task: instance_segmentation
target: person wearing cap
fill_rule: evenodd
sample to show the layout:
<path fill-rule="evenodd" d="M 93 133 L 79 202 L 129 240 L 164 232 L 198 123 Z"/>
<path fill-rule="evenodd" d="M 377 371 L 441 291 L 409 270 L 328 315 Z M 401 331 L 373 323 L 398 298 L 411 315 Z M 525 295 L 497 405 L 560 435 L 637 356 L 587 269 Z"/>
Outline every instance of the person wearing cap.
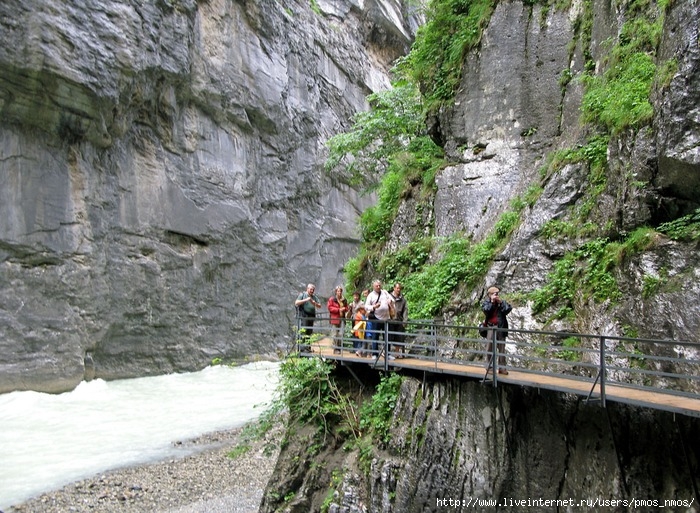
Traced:
<path fill-rule="evenodd" d="M 487 337 L 489 341 L 487 349 L 489 356 L 488 371 L 492 373 L 493 369 L 492 364 L 494 333 L 495 331 L 496 348 L 498 355 L 497 361 L 499 374 L 507 375 L 505 349 L 505 341 L 507 334 L 508 324 L 507 315 L 512 311 L 512 306 L 500 297 L 500 288 L 493 286 L 487 290 L 487 297 L 482 303 L 482 310 L 485 315 L 485 324 L 489 328 Z"/>

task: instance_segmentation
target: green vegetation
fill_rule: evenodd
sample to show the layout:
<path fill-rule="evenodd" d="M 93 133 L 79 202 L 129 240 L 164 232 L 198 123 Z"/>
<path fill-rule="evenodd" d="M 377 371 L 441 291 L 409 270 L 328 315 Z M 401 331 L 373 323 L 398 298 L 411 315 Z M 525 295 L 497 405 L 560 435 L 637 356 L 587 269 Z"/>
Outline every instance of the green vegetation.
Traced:
<path fill-rule="evenodd" d="M 343 269 L 343 271 L 346 281 L 345 289 L 350 293 L 355 292 L 357 284 L 361 283 L 363 276 L 363 263 L 365 260 L 365 253 L 362 248 L 358 256 L 350 258 L 346 263 Z"/>
<path fill-rule="evenodd" d="M 557 219 L 551 219 L 545 223 L 540 233 L 541 237 L 546 240 L 555 239 L 570 239 L 588 237 L 593 235 L 598 231 L 599 227 L 595 223 L 589 222 L 579 223 L 571 221 L 564 221 Z"/>
<path fill-rule="evenodd" d="M 339 469 L 334 469 L 331 475 L 331 482 L 325 499 L 320 509 L 321 513 L 327 513 L 329 510 L 334 500 L 337 488 L 343 480 L 343 474 Z"/>
<path fill-rule="evenodd" d="M 378 270 L 385 279 L 390 283 L 398 281 L 402 277 L 418 272 L 425 266 L 435 246 L 435 240 L 430 237 L 423 237 L 410 242 L 405 246 L 399 249 L 395 252 L 385 254 L 381 259 L 378 265 Z"/>
<path fill-rule="evenodd" d="M 534 206 L 534 205 L 541 195 L 543 191 L 542 186 L 534 184 L 529 186 L 522 197 L 515 197 L 511 202 L 511 206 L 514 211 L 519 213 L 523 211 L 525 208 Z"/>
<path fill-rule="evenodd" d="M 533 301 L 532 310 L 535 315 L 541 313 L 550 306 L 557 305 L 558 307 L 552 318 L 559 319 L 567 318 L 573 315 L 573 303 L 576 286 L 575 278 L 576 264 L 576 259 L 575 254 L 569 253 L 562 258 L 554 263 L 553 271 L 548 274 L 546 284 L 532 293 L 530 297 Z"/>
<path fill-rule="evenodd" d="M 630 0 L 626 6 L 627 21 L 622 26 L 619 37 L 614 41 L 610 40 L 605 43 L 611 48 L 603 64 L 605 70 L 602 75 L 593 75 L 591 66 L 583 79 L 586 90 L 582 103 L 582 118 L 584 122 L 592 123 L 604 128 L 606 132 L 615 135 L 629 128 L 636 129 L 649 123 L 653 115 L 653 108 L 649 100 L 651 89 L 655 80 L 661 83 L 666 83 L 669 76 L 669 68 L 666 64 L 657 70 L 655 59 L 662 33 L 664 14 L 669 2 L 664 1 L 656 3 L 649 0 Z M 587 15 L 590 16 L 591 2 L 587 0 Z"/>
<path fill-rule="evenodd" d="M 435 262 L 425 265 L 417 271 L 403 276 L 397 276 L 396 280 L 403 281 L 406 290 L 405 294 L 414 318 L 432 318 L 439 314 L 459 285 L 474 286 L 485 275 L 491 262 L 497 251 L 516 226 L 520 219 L 518 213 L 510 211 L 503 214 L 490 235 L 482 243 L 474 244 L 464 236 L 456 235 L 443 240 L 436 251 L 440 256 Z"/>
<path fill-rule="evenodd" d="M 567 361 L 581 361 L 581 352 L 575 349 L 580 346 L 580 341 L 575 337 L 568 337 L 562 341 L 562 345 L 565 349 L 558 350 L 556 356 Z"/>
<path fill-rule="evenodd" d="M 319 6 L 318 5 L 317 0 L 311 0 L 310 3 L 310 7 L 313 12 L 317 15 L 321 16 L 323 14 Z"/>
<path fill-rule="evenodd" d="M 386 181 L 384 177 L 387 172 L 412 180 L 418 179 L 430 183 L 422 176 L 437 164 L 441 164 L 442 150 L 425 133 L 425 116 L 423 100 L 416 84 L 405 81 L 395 81 L 391 89 L 372 94 L 367 97 L 371 110 L 356 114 L 353 120 L 353 126 L 350 131 L 336 135 L 328 141 L 329 157 L 326 163 L 326 171 L 339 180 L 355 185 L 363 185 L 371 188 L 382 182 L 382 188 L 390 188 L 395 184 L 396 176 Z"/>
<path fill-rule="evenodd" d="M 653 296 L 658 292 L 661 287 L 662 283 L 662 278 L 648 275 L 643 276 L 642 296 L 645 300 Z"/>
<path fill-rule="evenodd" d="M 658 270 L 658 275 L 645 274 L 642 279 L 642 298 L 649 299 L 658 294 L 665 293 L 674 293 L 678 290 L 682 290 L 686 283 L 693 280 L 693 274 L 694 270 L 691 266 L 683 272 L 671 275 L 668 269 L 664 267 Z"/>
<path fill-rule="evenodd" d="M 583 99 L 583 120 L 589 122 L 595 122 L 602 125 L 613 134 L 618 133 L 627 128 L 637 128 L 648 123 L 653 115 L 653 109 L 649 100 L 649 96 L 656 71 L 656 67 L 651 56 L 642 52 L 636 52 L 624 56 L 624 61 L 611 67 L 602 77 L 594 76 L 585 77 L 586 92 Z"/>
<path fill-rule="evenodd" d="M 372 397 L 368 398 L 359 395 L 360 405 L 352 397 L 351 390 L 347 384 L 337 381 L 334 375 L 335 363 L 318 358 L 303 358 L 293 355 L 284 360 L 280 368 L 280 378 L 272 404 L 261 416 L 258 422 L 247 426 L 242 436 L 242 442 L 228 455 L 235 458 L 250 450 L 250 441 L 267 433 L 282 413 L 286 413 L 289 426 L 307 425 L 317 428 L 309 441 L 305 457 L 312 457 L 318 454 L 325 444 L 325 437 L 330 436 L 346 440 L 345 450 L 358 450 L 361 467 L 368 473 L 377 444 L 387 444 L 391 438 L 390 428 L 402 381 L 402 375 L 394 373 L 382 377 Z M 321 509 L 328 511 L 333 501 L 336 489 L 342 480 L 343 472 L 335 468 L 332 473 L 328 492 Z M 284 498 L 285 502 L 294 498 L 294 492 L 289 492 Z M 271 491 L 271 497 L 278 501 L 281 495 Z"/>
<path fill-rule="evenodd" d="M 678 70 L 678 63 L 675 59 L 671 59 L 671 60 L 661 63 L 657 69 L 656 80 L 657 86 L 660 88 L 669 87 L 671 80 Z"/>
<path fill-rule="evenodd" d="M 404 184 L 403 178 L 399 172 L 390 169 L 382 178 L 381 187 L 378 192 L 378 201 L 376 205 L 365 210 L 362 214 L 360 220 L 361 231 L 363 240 L 370 244 L 383 244 L 386 240 L 389 233 L 399 205 L 400 197 Z"/>
<path fill-rule="evenodd" d="M 434 111 L 442 104 L 450 101 L 460 83 L 464 59 L 468 51 L 479 45 L 484 29 L 489 21 L 496 2 L 492 0 L 441 0 L 430 2 L 426 15 L 426 23 L 418 31 L 416 39 L 408 56 L 397 65 L 416 83 L 420 84 L 428 109 Z"/>
<path fill-rule="evenodd" d="M 383 376 L 371 401 L 364 403 L 361 409 L 360 419 L 360 428 L 363 433 L 372 433 L 372 439 L 377 439 L 384 443 L 388 443 L 390 439 L 390 427 L 400 388 L 403 379 L 401 375 L 396 373 L 392 373 Z"/>
<path fill-rule="evenodd" d="M 280 379 L 277 390 L 278 396 L 273 406 L 280 410 L 288 411 L 290 423 L 309 424 L 316 425 L 324 433 L 329 433 L 332 427 L 337 428 L 351 436 L 358 436 L 358 421 L 355 406 L 345 393 L 340 390 L 336 382 L 331 376 L 334 368 L 332 363 L 318 358 L 303 358 L 291 357 L 284 360 L 280 368 Z"/>
<path fill-rule="evenodd" d="M 303 358 L 292 356 L 284 360 L 280 368 L 280 378 L 276 392 L 276 396 L 267 412 L 261 416 L 262 422 L 253 433 L 265 433 L 271 426 L 271 422 L 282 412 L 287 412 L 289 423 L 316 426 L 319 433 L 325 436 L 329 434 L 348 439 L 353 447 L 361 447 L 368 441 L 371 448 L 377 441 L 387 443 L 390 438 L 389 428 L 402 380 L 401 375 L 393 373 L 382 377 L 371 399 L 365 399 L 360 406 L 351 398 L 347 390 L 332 376 L 335 368 L 333 362 L 317 358 Z M 313 452 L 315 446 L 311 445 L 309 450 Z M 244 448 L 237 451 L 244 452 Z"/>
<path fill-rule="evenodd" d="M 633 349 L 632 349 L 628 359 L 630 368 L 633 369 L 651 370 L 650 362 L 643 351 L 638 347 L 638 343 L 635 343 Z M 650 377 L 642 375 L 643 383 L 647 386 L 651 385 Z"/>
<path fill-rule="evenodd" d="M 552 317 L 556 319 L 566 318 L 573 315 L 575 294 L 580 294 L 582 302 L 590 298 L 600 302 L 607 300 L 618 301 L 621 295 L 614 272 L 624 260 L 651 247 L 655 240 L 655 234 L 653 230 L 643 227 L 632 232 L 621 242 L 614 242 L 607 239 L 596 239 L 586 242 L 573 251 L 569 252 L 554 264 L 554 269 L 547 277 L 547 283 L 542 287 L 532 292 L 529 298 L 533 300 L 533 314 L 540 314 L 551 306 L 558 305 Z"/>
<path fill-rule="evenodd" d="M 403 378 L 399 374 L 393 373 L 382 377 L 370 402 L 363 403 L 361 410 L 361 426 L 363 437 L 355 445 L 359 453 L 359 463 L 364 472 L 369 474 L 372 460 L 375 454 L 375 448 L 378 441 L 381 446 L 387 444 L 390 440 L 391 435 L 390 428 L 400 388 Z"/>
<path fill-rule="evenodd" d="M 597 239 L 586 243 L 577 252 L 578 259 L 584 264 L 585 268 L 582 278 L 583 287 L 595 300 L 601 302 L 608 299 L 615 301 L 619 300 L 621 296 L 614 274 L 615 265 L 618 261 L 618 244 L 612 243 L 606 239 Z"/>
<path fill-rule="evenodd" d="M 607 183 L 606 175 L 607 169 L 607 148 L 610 140 L 608 135 L 594 135 L 586 143 L 573 148 L 554 152 L 548 155 L 546 164 L 540 170 L 540 174 L 543 180 L 546 180 L 565 166 L 571 164 L 582 163 L 588 165 L 590 187 L 585 204 L 594 202 Z M 592 209 L 588 207 L 580 207 L 577 216 L 580 220 L 584 220 Z"/>
<path fill-rule="evenodd" d="M 681 241 L 696 241 L 700 239 L 700 208 L 690 214 L 672 221 L 661 224 L 657 230 L 674 240 Z"/>
<path fill-rule="evenodd" d="M 348 132 L 336 135 L 328 141 L 329 157 L 326 163 L 326 171 L 338 180 L 355 185 L 360 185 L 369 190 L 378 189 L 378 203 L 362 213 L 360 223 L 362 236 L 368 249 L 378 250 L 386 241 L 402 197 L 416 185 L 422 184 L 427 194 L 431 194 L 435 186 L 435 174 L 444 165 L 443 152 L 425 133 L 425 117 L 422 98 L 416 85 L 405 81 L 396 81 L 392 89 L 367 96 L 372 110 L 355 115 L 353 128 Z M 363 259 L 350 267 L 349 271 L 360 271 Z"/>

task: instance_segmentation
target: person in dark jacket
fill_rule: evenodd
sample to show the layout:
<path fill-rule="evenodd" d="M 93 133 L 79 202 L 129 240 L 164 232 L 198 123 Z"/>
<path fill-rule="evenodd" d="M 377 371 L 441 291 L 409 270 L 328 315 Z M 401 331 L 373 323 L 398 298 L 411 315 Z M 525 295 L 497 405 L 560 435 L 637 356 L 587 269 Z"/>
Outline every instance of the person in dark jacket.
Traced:
<path fill-rule="evenodd" d="M 500 289 L 497 287 L 490 287 L 487 292 L 487 297 L 482 304 L 482 309 L 485 315 L 485 323 L 489 328 L 487 337 L 489 341 L 487 350 L 489 354 L 489 372 L 493 371 L 492 362 L 494 335 L 495 333 L 496 347 L 498 355 L 498 373 L 507 375 L 505 349 L 505 342 L 507 334 L 508 324 L 507 315 L 512 311 L 512 306 L 500 297 Z"/>

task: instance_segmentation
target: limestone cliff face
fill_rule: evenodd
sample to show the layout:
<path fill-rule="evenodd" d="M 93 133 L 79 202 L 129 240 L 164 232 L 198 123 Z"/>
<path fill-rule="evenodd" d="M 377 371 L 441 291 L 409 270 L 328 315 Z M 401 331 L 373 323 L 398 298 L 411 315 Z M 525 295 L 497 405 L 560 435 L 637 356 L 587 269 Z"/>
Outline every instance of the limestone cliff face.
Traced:
<path fill-rule="evenodd" d="M 370 200 L 334 182 L 322 172 L 325 140 L 346 126 L 353 113 L 366 108 L 364 96 L 388 85 L 387 70 L 392 60 L 406 52 L 417 22 L 394 0 L 313 2 L 295 1 L 195 0 L 151 1 L 121 0 L 53 2 L 10 0 L 0 3 L 0 341 L 0 392 L 18 389 L 57 391 L 73 388 L 86 375 L 110 379 L 201 368 L 214 358 L 273 353 L 288 342 L 295 295 L 311 280 L 326 297 L 342 279 L 341 268 L 357 246 L 356 218 Z"/>
<path fill-rule="evenodd" d="M 482 299 L 485 288 L 497 282 L 505 294 L 527 294 L 544 285 L 557 259 L 589 238 L 621 240 L 634 229 L 675 219 L 700 207 L 700 120 L 697 114 L 700 97 L 694 82 L 700 78 L 700 49 L 698 42 L 700 8 L 696 2 L 673 2 L 665 14 L 658 57 L 659 65 L 671 61 L 678 67 L 668 84 L 655 83 L 652 94 L 654 121 L 648 129 L 614 135 L 608 147 L 608 167 L 605 187 L 590 206 L 595 234 L 561 237 L 543 235 L 543 229 L 550 220 L 566 221 L 591 198 L 585 194 L 591 189 L 588 166 L 572 163 L 543 180 L 540 175 L 548 157 L 557 150 L 571 148 L 583 143 L 580 105 L 583 95 L 581 77 L 586 57 L 574 23 L 584 4 L 572 1 L 570 9 L 547 8 L 532 2 L 498 1 L 478 49 L 467 56 L 461 84 L 453 105 L 440 112 L 435 125 L 450 160 L 456 163 L 439 174 L 432 218 L 437 236 L 446 236 L 460 232 L 481 241 L 492 229 L 515 196 L 523 195 L 532 184 L 543 184 L 543 191 L 535 203 L 521 213 L 521 222 L 506 248 L 497 257 L 482 284 L 450 307 L 461 312 Z M 700 330 L 700 312 L 691 298 L 700 297 L 698 243 L 679 243 L 661 237 L 649 250 L 623 260 L 615 274 L 623 299 L 598 305 L 578 294 L 575 319 L 550 323 L 548 328 L 623 336 L 629 326 L 641 337 L 697 341 Z M 593 18 L 589 51 L 599 73 L 604 69 L 606 55 L 628 17 L 623 3 L 606 0 L 592 1 Z M 510 316 L 512 327 L 538 330 L 551 318 L 552 310 L 533 317 L 531 305 L 521 303 Z M 409 239 L 417 229 L 412 208 L 402 208 L 393 230 L 391 246 Z M 643 292 L 645 280 L 655 280 L 664 285 L 649 298 Z M 562 73 L 570 74 L 571 80 L 562 81 Z"/>

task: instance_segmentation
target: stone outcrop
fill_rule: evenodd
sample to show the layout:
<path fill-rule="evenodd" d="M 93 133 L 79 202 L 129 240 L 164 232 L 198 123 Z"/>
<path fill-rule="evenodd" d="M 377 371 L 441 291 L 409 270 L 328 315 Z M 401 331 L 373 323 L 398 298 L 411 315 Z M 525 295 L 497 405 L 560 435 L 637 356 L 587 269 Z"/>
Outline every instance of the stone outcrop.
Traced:
<path fill-rule="evenodd" d="M 218 0 L 51 2 L 10 0 L 0 3 L 0 379 L 0 393 L 21 388 L 58 392 L 72 388 L 85 376 L 109 379 L 199 369 L 216 357 L 240 359 L 285 349 L 291 335 L 294 296 L 311 280 L 326 297 L 342 279 L 342 267 L 360 243 L 355 220 L 371 199 L 323 174 L 325 140 L 348 125 L 353 114 L 366 108 L 365 95 L 388 86 L 388 66 L 408 49 L 417 21 L 395 0 L 293 2 Z"/>
<path fill-rule="evenodd" d="M 686 501 L 670 508 L 674 511 L 697 511 L 694 488 L 697 465 L 699 424 L 688 417 L 608 403 L 606 409 L 577 397 L 546 391 L 503 386 L 497 389 L 477 382 L 451 379 L 427 381 L 408 377 L 403 383 L 392 422 L 390 442 L 368 455 L 342 449 L 344 440 L 335 440 L 335 451 L 324 451 L 316 458 L 309 456 L 310 439 L 304 430 L 293 430 L 268 486 L 261 511 L 265 513 L 320 511 L 324 500 L 328 511 L 360 512 L 523 511 L 574 511 L 578 509 L 601 510 L 600 500 L 668 500 Z M 611 511 L 641 510 L 654 512 L 655 507 L 607 502 Z M 369 472 L 364 468 L 361 459 L 368 460 Z"/>

